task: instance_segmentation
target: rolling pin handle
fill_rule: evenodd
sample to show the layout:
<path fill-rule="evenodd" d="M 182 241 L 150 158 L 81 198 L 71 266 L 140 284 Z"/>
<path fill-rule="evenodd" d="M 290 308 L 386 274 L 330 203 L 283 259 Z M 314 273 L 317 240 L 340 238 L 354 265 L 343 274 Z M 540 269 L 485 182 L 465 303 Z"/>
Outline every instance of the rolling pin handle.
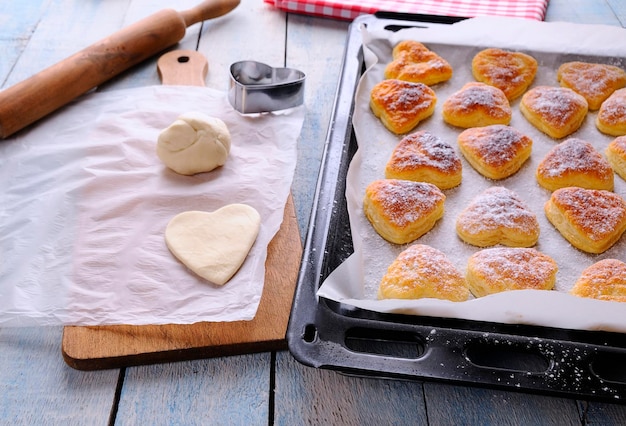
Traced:
<path fill-rule="evenodd" d="M 202 3 L 190 9 L 179 12 L 184 21 L 186 26 L 188 27 L 196 23 L 221 16 L 226 14 L 235 8 L 240 4 L 240 0 L 207 0 Z"/>

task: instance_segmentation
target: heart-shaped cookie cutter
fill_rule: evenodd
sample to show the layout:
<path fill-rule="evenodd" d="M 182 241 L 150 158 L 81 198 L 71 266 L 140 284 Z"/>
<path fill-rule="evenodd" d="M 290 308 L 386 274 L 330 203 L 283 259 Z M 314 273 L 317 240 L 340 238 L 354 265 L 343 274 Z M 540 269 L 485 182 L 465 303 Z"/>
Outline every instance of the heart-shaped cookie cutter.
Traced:
<path fill-rule="evenodd" d="M 275 68 L 260 62 L 248 60 L 234 63 L 230 66 L 231 82 L 228 97 L 231 104 L 236 110 L 243 114 L 277 111 L 291 108 L 302 104 L 304 100 L 304 88 L 305 74 L 301 71 L 289 68 Z"/>

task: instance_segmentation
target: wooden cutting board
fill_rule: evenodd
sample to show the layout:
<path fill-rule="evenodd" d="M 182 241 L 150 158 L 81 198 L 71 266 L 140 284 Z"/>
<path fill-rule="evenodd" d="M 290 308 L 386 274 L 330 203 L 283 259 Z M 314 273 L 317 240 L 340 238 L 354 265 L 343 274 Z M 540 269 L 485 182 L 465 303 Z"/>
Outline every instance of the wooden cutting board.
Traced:
<path fill-rule="evenodd" d="M 93 370 L 222 356 L 286 349 L 285 336 L 302 254 L 302 246 L 292 198 L 290 195 L 285 208 L 283 224 L 268 247 L 264 287 L 256 316 L 252 321 L 218 322 L 205 322 L 186 325 L 173 324 L 136 326 L 126 325 L 104 326 L 66 326 L 63 331 L 62 344 L 63 358 L 68 365 L 79 370 Z M 197 51 L 172 51 L 162 56 L 157 63 L 163 84 L 193 85 L 204 86 L 204 79 L 208 70 L 206 59 Z"/>

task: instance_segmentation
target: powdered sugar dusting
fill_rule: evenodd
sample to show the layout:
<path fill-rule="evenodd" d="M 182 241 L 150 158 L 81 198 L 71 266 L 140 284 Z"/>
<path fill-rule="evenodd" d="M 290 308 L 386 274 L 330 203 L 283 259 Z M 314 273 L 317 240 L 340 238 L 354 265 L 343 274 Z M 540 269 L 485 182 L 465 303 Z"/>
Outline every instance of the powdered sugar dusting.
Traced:
<path fill-rule="evenodd" d="M 591 240 L 598 241 L 613 233 L 620 223 L 626 222 L 626 201 L 620 196 L 612 192 L 601 190 L 592 190 L 575 187 L 569 187 L 557 190 L 552 195 L 551 200 L 560 210 L 565 212 L 570 222 L 574 223 L 586 233 Z"/>
<path fill-rule="evenodd" d="M 607 100 L 603 102 L 598 113 L 598 120 L 608 125 L 622 125 L 626 126 L 626 89 L 621 89 L 614 92 Z"/>
<path fill-rule="evenodd" d="M 466 233 L 475 235 L 491 231 L 497 231 L 503 228 L 516 231 L 528 235 L 538 235 L 539 225 L 536 216 L 516 193 L 504 187 L 490 187 L 475 198 L 466 209 L 461 212 L 457 219 L 457 226 L 461 227 Z"/>
<path fill-rule="evenodd" d="M 579 112 L 581 108 L 587 108 L 587 104 L 585 100 L 571 89 L 555 87 L 539 86 L 532 89 L 525 94 L 522 100 L 528 109 L 547 121 L 558 127 L 565 126 L 568 121 Z"/>
<path fill-rule="evenodd" d="M 570 62 L 561 65 L 558 71 L 558 77 L 561 82 L 586 98 L 590 103 L 605 100 L 615 88 L 626 86 L 626 72 L 620 68 L 612 65 L 581 62 Z"/>
<path fill-rule="evenodd" d="M 498 287 L 502 287 L 508 290 L 533 289 L 544 289 L 547 282 L 552 281 L 557 271 L 557 265 L 550 257 L 532 248 L 508 248 L 498 247 L 479 251 L 470 257 L 468 265 L 474 275 L 479 276 L 488 284 Z"/>
<path fill-rule="evenodd" d="M 390 161 L 394 170 L 413 170 L 419 167 L 428 167 L 446 173 L 455 173 L 461 169 L 462 164 L 451 145 L 429 132 L 424 131 L 420 131 L 409 135 L 405 136 L 395 148 Z"/>
<path fill-rule="evenodd" d="M 511 111 L 506 98 L 501 90 L 482 83 L 468 83 L 460 90 L 447 99 L 444 105 L 444 109 L 458 110 L 461 113 L 468 113 L 478 109 L 487 112 L 492 116 L 496 118 L 501 118 L 510 115 Z"/>
<path fill-rule="evenodd" d="M 626 302 L 626 264 L 618 259 L 603 259 L 591 265 L 582 272 L 581 276 L 572 289 L 572 294 L 582 297 L 589 297 L 601 300 L 605 300 Z"/>
<path fill-rule="evenodd" d="M 532 144 L 532 140 L 517 130 L 512 127 L 504 125 L 492 125 L 483 127 L 471 128 L 464 131 L 458 137 L 459 143 L 469 150 L 475 153 L 480 159 L 484 163 L 493 167 L 500 167 L 508 163 L 518 155 L 520 151 Z"/>
<path fill-rule="evenodd" d="M 561 177 L 566 174 L 574 172 L 601 174 L 612 176 L 613 171 L 608 163 L 596 149 L 590 143 L 577 138 L 571 138 L 554 147 L 544 158 L 543 161 L 539 164 L 537 172 L 546 177 Z"/>
<path fill-rule="evenodd" d="M 430 297 L 440 299 L 447 299 L 455 301 L 462 301 L 468 299 L 469 293 L 465 279 L 443 252 L 429 246 L 420 244 L 414 244 L 401 252 L 388 269 L 381 282 L 380 293 L 381 297 L 396 298 L 419 298 Z"/>
<path fill-rule="evenodd" d="M 436 101 L 436 96 L 433 90 L 424 84 L 420 83 L 415 83 L 392 79 L 381 81 L 371 90 L 371 102 L 378 107 L 388 120 L 397 123 L 400 128 L 418 118 L 423 114 L 427 113 Z"/>
<path fill-rule="evenodd" d="M 389 221 L 399 227 L 405 227 L 410 224 L 429 214 L 435 210 L 438 204 L 445 200 L 445 195 L 434 185 L 429 183 L 390 179 L 376 181 L 369 185 L 366 191 L 367 195 L 376 203 L 380 205 L 383 210 L 389 217 Z"/>

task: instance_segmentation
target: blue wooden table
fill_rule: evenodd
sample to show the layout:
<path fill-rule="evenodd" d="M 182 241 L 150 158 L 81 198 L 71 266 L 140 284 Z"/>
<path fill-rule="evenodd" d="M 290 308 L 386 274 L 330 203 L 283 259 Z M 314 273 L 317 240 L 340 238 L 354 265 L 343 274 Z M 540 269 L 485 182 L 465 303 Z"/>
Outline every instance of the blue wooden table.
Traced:
<path fill-rule="evenodd" d="M 626 423 L 626 406 L 430 382 L 411 382 L 350 377 L 330 371 L 312 369 L 299 364 L 285 351 L 86 372 L 68 368 L 61 356 L 62 327 L 0 328 L 0 424 L 124 425 L 217 424 L 429 424 L 433 425 L 512 424 L 605 425 Z M 244 0 L 235 11 L 223 17 L 192 26 L 178 47 L 202 51 L 211 63 L 206 85 L 224 91 L 228 84 L 228 64 L 249 57 L 271 64 L 283 64 L 307 71 L 307 113 L 299 144 L 299 154 L 293 191 L 301 234 L 305 236 L 313 194 L 334 98 L 348 26 L 347 22 L 285 14 L 269 7 L 260 0 Z M 4 0 L 0 5 L 0 87 L 5 88 L 66 57 L 93 42 L 162 8 L 186 9 L 196 4 L 194 0 L 181 0 L 174 4 L 161 0 Z M 626 26 L 626 4 L 621 0 L 551 0 L 545 20 Z M 159 84 L 154 60 L 150 60 L 98 89 L 109 90 Z"/>

